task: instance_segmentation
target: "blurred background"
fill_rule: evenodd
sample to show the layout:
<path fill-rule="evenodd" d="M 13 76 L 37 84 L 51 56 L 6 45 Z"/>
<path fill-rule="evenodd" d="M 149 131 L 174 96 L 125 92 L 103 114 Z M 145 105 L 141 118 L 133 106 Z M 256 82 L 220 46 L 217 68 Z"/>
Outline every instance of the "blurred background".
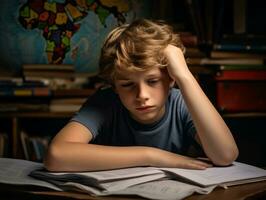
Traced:
<path fill-rule="evenodd" d="M 186 48 L 185 56 L 190 69 L 201 85 L 204 90 L 223 117 L 233 133 L 240 150 L 239 161 L 262 167 L 266 167 L 266 133 L 265 129 L 266 115 L 266 67 L 265 63 L 266 53 L 266 24 L 265 1 L 253 0 L 177 0 L 70 0 L 2 0 L 0 8 L 0 156 L 28 159 L 41 162 L 49 141 L 64 125 L 83 103 L 103 83 L 97 76 L 100 49 L 106 35 L 115 27 L 139 18 L 143 18 L 164 20 L 170 24 L 179 35 Z"/>

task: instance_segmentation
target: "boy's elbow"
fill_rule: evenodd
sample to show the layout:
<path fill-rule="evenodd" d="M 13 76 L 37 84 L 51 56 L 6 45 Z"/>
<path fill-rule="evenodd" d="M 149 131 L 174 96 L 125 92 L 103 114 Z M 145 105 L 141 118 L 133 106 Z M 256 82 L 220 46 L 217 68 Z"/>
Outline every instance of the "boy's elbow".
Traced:
<path fill-rule="evenodd" d="M 60 171 L 60 165 L 59 167 L 60 160 L 59 162 L 60 154 L 62 157 L 62 155 L 59 150 L 57 146 L 53 144 L 51 144 L 48 149 L 45 156 L 43 163 L 45 168 L 49 171 Z"/>
<path fill-rule="evenodd" d="M 217 159 L 214 159 L 213 162 L 215 165 L 222 166 L 227 166 L 232 164 L 237 158 L 239 154 L 239 153 L 237 146 L 234 150 L 226 152 Z"/>

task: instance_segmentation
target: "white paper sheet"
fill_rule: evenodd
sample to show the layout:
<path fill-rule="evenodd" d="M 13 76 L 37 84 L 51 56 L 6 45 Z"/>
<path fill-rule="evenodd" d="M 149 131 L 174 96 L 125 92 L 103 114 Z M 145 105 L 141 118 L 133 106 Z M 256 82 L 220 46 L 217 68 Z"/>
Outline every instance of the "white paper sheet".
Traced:
<path fill-rule="evenodd" d="M 137 185 L 127 188 L 121 191 L 115 191 L 110 193 L 115 194 L 132 194 L 141 196 L 147 198 L 152 199 L 163 200 L 161 199 L 168 200 L 180 200 L 196 192 L 202 194 L 207 194 L 211 192 L 215 187 L 216 186 L 214 186 L 203 188 L 172 180 L 163 180 L 161 181 L 154 181 Z"/>
<path fill-rule="evenodd" d="M 29 161 L 25 160 L 13 159 L 5 158 L 1 158 L 0 161 L 0 183 L 12 184 L 17 185 L 32 185 L 39 186 L 52 189 L 54 190 L 61 191 L 61 189 L 52 184 L 49 183 L 44 181 L 33 178 L 27 175 L 32 171 L 42 168 L 43 168 L 43 164 Z"/>
<path fill-rule="evenodd" d="M 237 181 L 241 181 L 244 182 L 244 180 L 253 179 L 253 182 L 257 177 L 259 181 L 262 177 L 266 178 L 266 170 L 253 166 L 242 163 L 236 162 L 234 162 L 231 166 L 225 167 L 214 167 L 208 168 L 204 170 L 180 169 L 181 168 L 160 168 L 165 171 L 171 172 L 177 175 L 185 178 L 199 184 L 200 185 L 204 186 L 217 185 L 226 185 L 227 182 L 229 186 L 234 184 L 231 182 L 235 182 L 237 185 Z"/>
<path fill-rule="evenodd" d="M 130 168 L 126 168 L 110 170 L 99 171 L 91 172 L 80 172 L 70 173 L 72 172 L 66 173 L 58 173 L 46 172 L 52 175 L 59 176 L 68 175 L 73 174 L 82 176 L 87 177 L 94 178 L 99 181 L 104 181 L 120 179 L 129 178 L 147 175 L 158 174 L 162 174 L 162 171 L 158 169 L 151 167 L 134 167 Z"/>

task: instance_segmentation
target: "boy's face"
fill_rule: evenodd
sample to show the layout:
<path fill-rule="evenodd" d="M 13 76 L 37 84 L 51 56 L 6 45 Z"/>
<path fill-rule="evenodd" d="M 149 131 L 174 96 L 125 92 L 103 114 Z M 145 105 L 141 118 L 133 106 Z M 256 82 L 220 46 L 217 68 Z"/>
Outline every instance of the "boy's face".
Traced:
<path fill-rule="evenodd" d="M 157 121 L 164 115 L 165 109 L 165 103 L 168 97 L 170 87 L 173 83 L 168 74 L 167 69 L 154 68 L 143 72 L 131 72 L 123 71 L 118 73 L 114 82 L 115 86 L 115 89 L 119 96 L 123 104 L 129 111 L 132 117 L 137 121 L 141 123 L 146 124 L 152 123 Z"/>

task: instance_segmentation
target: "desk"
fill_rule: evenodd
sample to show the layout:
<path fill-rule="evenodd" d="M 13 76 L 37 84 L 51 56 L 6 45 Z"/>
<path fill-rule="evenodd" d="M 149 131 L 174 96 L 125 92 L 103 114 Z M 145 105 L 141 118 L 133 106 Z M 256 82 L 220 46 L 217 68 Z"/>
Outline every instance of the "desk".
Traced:
<path fill-rule="evenodd" d="M 75 199 L 90 200 L 111 200 L 115 199 L 120 200 L 143 200 L 145 199 L 140 197 L 134 196 L 115 196 L 99 197 L 95 197 L 85 194 L 69 192 L 44 191 L 36 189 L 33 191 L 31 187 L 21 188 L 17 188 L 15 186 L 7 185 L 0 185 L 0 195 L 1 199 L 12 200 L 18 200 L 16 199 L 24 200 L 37 199 L 52 200 L 56 199 L 57 200 L 71 200 Z M 252 183 L 236 186 L 232 186 L 227 189 L 217 188 L 209 194 L 205 195 L 197 194 L 192 195 L 184 199 L 187 200 L 266 200 L 266 181 L 261 182 Z M 15 188 L 17 189 L 14 191 Z"/>

